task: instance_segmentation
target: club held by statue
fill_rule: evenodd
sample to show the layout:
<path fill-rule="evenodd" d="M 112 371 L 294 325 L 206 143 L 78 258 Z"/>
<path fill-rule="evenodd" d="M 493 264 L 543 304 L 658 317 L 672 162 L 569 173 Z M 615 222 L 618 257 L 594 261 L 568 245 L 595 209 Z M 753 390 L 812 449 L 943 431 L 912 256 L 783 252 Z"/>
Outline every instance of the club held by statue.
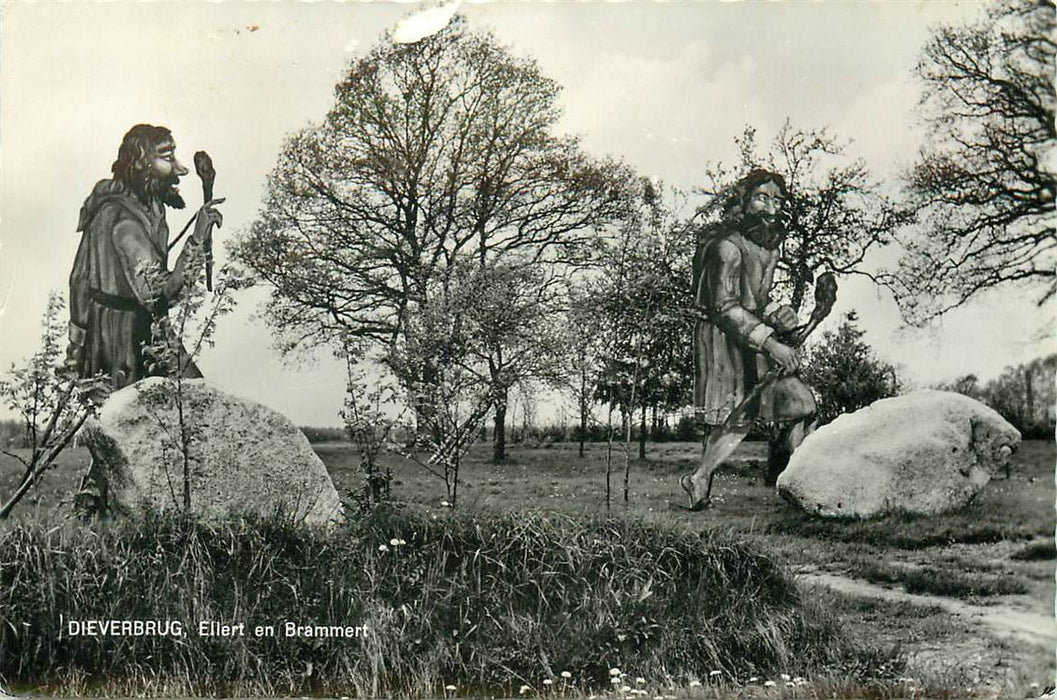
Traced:
<path fill-rule="evenodd" d="M 203 203 L 208 204 L 213 198 L 213 187 L 216 175 L 211 157 L 204 151 L 197 151 L 194 155 L 193 159 L 197 175 L 202 180 L 203 196 Z M 204 241 L 204 251 L 206 282 L 207 290 L 212 291 L 212 283 L 213 261 L 211 226 Z"/>

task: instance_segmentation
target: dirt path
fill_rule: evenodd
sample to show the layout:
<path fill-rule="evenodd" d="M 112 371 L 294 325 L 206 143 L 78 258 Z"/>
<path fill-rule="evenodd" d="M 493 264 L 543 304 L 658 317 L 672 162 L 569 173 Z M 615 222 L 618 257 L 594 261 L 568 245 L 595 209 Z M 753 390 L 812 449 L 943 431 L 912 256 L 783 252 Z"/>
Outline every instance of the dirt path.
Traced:
<path fill-rule="evenodd" d="M 1052 649 L 1057 648 L 1057 619 L 1054 615 L 1017 608 L 1007 603 L 998 603 L 985 606 L 972 605 L 958 600 L 937 596 L 907 593 L 899 589 L 890 588 L 834 574 L 817 572 L 805 572 L 797 575 L 797 581 L 812 584 L 820 584 L 844 594 L 876 598 L 925 606 L 937 606 L 968 621 L 979 623 L 987 627 L 995 637 L 1008 638 Z"/>

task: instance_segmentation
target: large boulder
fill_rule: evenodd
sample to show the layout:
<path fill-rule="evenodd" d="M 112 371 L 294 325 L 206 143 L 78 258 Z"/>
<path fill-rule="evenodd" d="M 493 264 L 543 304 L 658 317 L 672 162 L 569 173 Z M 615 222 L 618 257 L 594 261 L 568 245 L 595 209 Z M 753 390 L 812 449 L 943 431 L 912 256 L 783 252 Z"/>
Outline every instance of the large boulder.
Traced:
<path fill-rule="evenodd" d="M 807 511 L 829 517 L 872 517 L 891 512 L 934 514 L 955 510 L 968 504 L 988 482 L 995 469 L 1005 466 L 1021 439 L 1019 432 L 995 411 L 980 402 L 957 393 L 921 389 L 900 397 L 880 400 L 857 412 L 843 415 L 810 435 L 794 453 L 787 468 L 779 477 L 776 485 L 781 496 Z"/>
<path fill-rule="evenodd" d="M 146 509 L 184 511 L 186 468 L 191 511 L 195 516 L 214 521 L 238 515 L 276 516 L 307 524 L 329 524 L 342 519 L 342 506 L 330 476 L 301 431 L 291 421 L 273 409 L 225 393 L 201 379 L 183 380 L 178 388 L 174 380 L 152 376 L 111 394 L 95 419 L 85 424 L 84 440 L 94 459 L 87 483 L 98 508 L 111 514 L 134 514 Z"/>

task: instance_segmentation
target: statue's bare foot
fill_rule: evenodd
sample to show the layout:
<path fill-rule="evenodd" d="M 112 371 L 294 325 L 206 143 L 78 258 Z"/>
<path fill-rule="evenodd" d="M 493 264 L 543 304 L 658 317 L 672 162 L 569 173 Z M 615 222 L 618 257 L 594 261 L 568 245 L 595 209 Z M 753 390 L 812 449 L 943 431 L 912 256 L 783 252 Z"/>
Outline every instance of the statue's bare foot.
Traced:
<path fill-rule="evenodd" d="M 709 498 L 699 499 L 696 496 L 692 479 L 692 475 L 688 474 L 684 474 L 680 479 L 680 485 L 687 494 L 689 499 L 689 504 L 686 509 L 695 512 L 699 512 L 711 506 L 711 502 Z"/>

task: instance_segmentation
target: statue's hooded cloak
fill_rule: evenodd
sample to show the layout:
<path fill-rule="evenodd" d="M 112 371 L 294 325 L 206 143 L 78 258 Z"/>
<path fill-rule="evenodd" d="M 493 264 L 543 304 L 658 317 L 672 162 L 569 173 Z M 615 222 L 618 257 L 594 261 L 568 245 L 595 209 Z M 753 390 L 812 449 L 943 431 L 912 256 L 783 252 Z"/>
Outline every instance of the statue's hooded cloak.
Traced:
<path fill-rule="evenodd" d="M 167 302 L 157 291 L 162 277 L 167 274 L 167 253 L 168 229 L 162 207 L 154 211 L 139 200 L 128 185 L 114 180 L 99 181 L 82 206 L 77 230 L 83 234 L 70 277 L 70 337 L 69 360 L 81 377 L 100 373 L 111 378 L 114 390 L 128 385 L 147 375 L 143 347 L 152 337 L 152 319 L 167 312 Z"/>

